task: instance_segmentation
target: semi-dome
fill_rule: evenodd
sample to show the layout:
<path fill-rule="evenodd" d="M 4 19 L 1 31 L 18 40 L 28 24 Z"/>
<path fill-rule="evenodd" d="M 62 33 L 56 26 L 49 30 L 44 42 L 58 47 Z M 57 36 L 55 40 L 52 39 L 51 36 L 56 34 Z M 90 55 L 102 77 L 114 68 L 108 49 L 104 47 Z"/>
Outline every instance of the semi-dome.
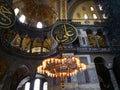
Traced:
<path fill-rule="evenodd" d="M 24 23 L 28 25 L 29 26 L 33 27 L 42 28 L 50 26 L 56 22 L 57 18 L 57 4 L 54 0 L 54 3 L 53 0 L 13 0 L 13 8 L 15 12 L 16 15 L 21 23 Z"/>

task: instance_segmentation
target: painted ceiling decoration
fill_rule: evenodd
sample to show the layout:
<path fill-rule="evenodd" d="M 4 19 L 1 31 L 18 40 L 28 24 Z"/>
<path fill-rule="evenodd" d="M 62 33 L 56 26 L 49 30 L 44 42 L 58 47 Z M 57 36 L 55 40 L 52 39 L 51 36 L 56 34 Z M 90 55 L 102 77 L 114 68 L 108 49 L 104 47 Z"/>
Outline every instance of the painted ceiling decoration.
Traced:
<path fill-rule="evenodd" d="M 25 18 L 25 22 L 23 23 L 27 24 L 32 27 L 36 27 L 37 23 L 39 22 L 41 23 L 43 27 L 41 28 L 47 27 L 52 25 L 56 22 L 58 15 L 57 10 L 58 6 L 57 8 L 57 2 L 52 2 L 55 0 L 16 0 L 18 1 L 14 0 L 13 1 L 13 8 L 16 9 L 16 7 L 19 11 L 17 15 L 18 18 L 20 18 L 23 14 Z"/>

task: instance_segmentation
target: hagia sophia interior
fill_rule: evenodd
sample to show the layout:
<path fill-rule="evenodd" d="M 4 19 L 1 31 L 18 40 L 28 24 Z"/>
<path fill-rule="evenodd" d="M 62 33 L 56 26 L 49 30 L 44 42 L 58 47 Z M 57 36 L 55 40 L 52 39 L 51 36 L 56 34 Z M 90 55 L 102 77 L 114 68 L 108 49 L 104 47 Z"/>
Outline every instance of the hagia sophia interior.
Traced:
<path fill-rule="evenodd" d="M 120 0 L 0 0 L 0 90 L 120 90 L 120 43 Z"/>

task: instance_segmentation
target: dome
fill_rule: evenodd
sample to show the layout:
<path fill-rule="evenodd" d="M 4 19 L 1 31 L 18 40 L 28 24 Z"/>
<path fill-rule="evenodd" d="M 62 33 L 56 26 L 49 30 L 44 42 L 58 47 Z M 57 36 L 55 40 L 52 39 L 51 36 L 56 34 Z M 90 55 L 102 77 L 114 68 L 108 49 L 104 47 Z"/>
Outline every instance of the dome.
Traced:
<path fill-rule="evenodd" d="M 54 3 L 53 0 L 13 0 L 13 8 L 15 12 L 16 15 L 21 23 L 24 23 L 31 27 L 44 28 L 52 25 L 56 22 L 57 18 L 57 4 L 54 0 Z"/>

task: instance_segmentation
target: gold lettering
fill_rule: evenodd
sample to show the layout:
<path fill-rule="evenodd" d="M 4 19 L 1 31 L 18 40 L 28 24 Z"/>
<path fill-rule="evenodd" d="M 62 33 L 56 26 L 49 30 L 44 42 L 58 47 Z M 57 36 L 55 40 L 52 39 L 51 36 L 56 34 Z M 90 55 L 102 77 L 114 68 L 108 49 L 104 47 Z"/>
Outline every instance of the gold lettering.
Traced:
<path fill-rule="evenodd" d="M 9 17 L 10 14 L 11 16 L 12 12 L 10 12 L 10 10 L 3 6 L 0 6 L 0 13 L 3 17 L 1 18 L 4 18 L 7 22 L 8 20 L 8 23 L 0 22 L 0 24 L 5 26 L 6 25 L 10 25 L 12 22 L 10 18 Z"/>
<path fill-rule="evenodd" d="M 57 42 L 61 41 L 63 44 L 67 39 L 68 41 L 68 37 L 64 37 L 64 39 L 60 40 L 58 35 L 57 37 L 56 35 L 56 41 L 59 41 Z"/>
<path fill-rule="evenodd" d="M 64 43 L 69 42 L 69 38 L 74 36 L 75 34 L 76 33 L 72 32 L 73 28 L 69 28 L 69 30 L 66 25 L 67 24 L 63 24 L 62 27 L 63 28 L 57 29 L 55 37 L 55 40 L 59 42 L 60 41 Z"/>
<path fill-rule="evenodd" d="M 70 33 L 72 34 L 69 33 L 72 32 L 66 29 L 66 25 L 64 24 L 65 35 L 66 37 L 70 37 L 74 35 L 74 33 Z"/>

